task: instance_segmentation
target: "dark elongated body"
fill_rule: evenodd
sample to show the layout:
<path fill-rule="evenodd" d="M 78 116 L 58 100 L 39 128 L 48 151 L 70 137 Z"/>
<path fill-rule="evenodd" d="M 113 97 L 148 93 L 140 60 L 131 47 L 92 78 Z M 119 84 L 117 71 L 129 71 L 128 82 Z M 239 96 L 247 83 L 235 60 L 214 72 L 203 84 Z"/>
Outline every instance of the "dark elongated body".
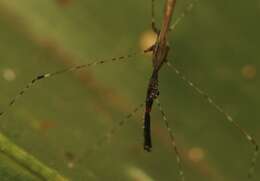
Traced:
<path fill-rule="evenodd" d="M 161 30 L 162 31 L 157 31 L 155 30 L 157 34 L 157 38 L 156 42 L 153 46 L 146 50 L 147 51 L 152 51 L 153 53 L 153 70 L 148 86 L 146 97 L 146 103 L 144 119 L 144 149 L 147 151 L 151 151 L 152 146 L 151 135 L 151 125 L 150 121 L 151 117 L 150 115 L 152 108 L 153 103 L 157 96 L 159 96 L 159 88 L 158 73 L 160 69 L 165 62 L 166 61 L 169 49 L 167 38 L 171 19 L 176 2 L 176 0 L 167 0 L 165 6 L 165 11 L 163 23 Z"/>

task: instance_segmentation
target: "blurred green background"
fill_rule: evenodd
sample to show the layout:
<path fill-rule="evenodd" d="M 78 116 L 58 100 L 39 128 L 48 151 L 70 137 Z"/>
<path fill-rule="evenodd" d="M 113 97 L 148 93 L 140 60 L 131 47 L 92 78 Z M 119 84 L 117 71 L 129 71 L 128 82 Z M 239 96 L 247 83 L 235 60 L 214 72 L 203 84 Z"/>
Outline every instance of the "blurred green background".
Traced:
<path fill-rule="evenodd" d="M 154 147 L 151 153 L 144 152 L 142 148 L 142 110 L 124 125 L 111 139 L 109 143 L 105 144 L 91 155 L 85 154 L 119 121 L 145 99 L 147 82 L 151 73 L 151 57 L 140 54 L 124 63 L 121 62 L 96 66 L 82 71 L 68 73 L 43 81 L 26 93 L 9 112 L 7 116 L 1 118 L 0 131 L 21 147 L 50 167 L 57 170 L 63 175 L 72 180 L 82 181 L 89 180 L 119 180 L 166 181 L 179 179 L 176 160 L 169 138 L 158 109 L 154 107 L 152 119 L 153 143 Z M 0 0 L 0 109 L 5 110 L 8 102 L 36 75 L 57 70 L 74 65 L 126 55 L 132 52 L 141 51 L 141 43 L 149 40 L 151 4 L 150 0 L 113 0 L 107 1 L 81 0 Z M 209 94 L 233 116 L 243 128 L 260 140 L 260 126 L 258 109 L 260 105 L 259 82 L 260 12 L 260 0 L 243 1 L 223 0 L 215 1 L 201 0 L 171 34 L 169 60 L 193 81 Z M 250 159 L 253 149 L 239 131 L 227 122 L 224 116 L 211 107 L 168 68 L 164 67 L 161 71 L 160 78 L 161 101 L 176 137 L 183 161 L 185 176 L 188 181 L 245 181 L 250 163 Z M 0 180 L 40 180 L 11 160 L 0 154 Z M 173 20 L 177 19 L 190 1 L 180 0 L 177 5 Z M 164 1 L 158 0 L 156 4 L 156 20 L 160 25 Z M 256 166 L 256 174 L 252 180 L 260 180 L 260 162 Z"/>

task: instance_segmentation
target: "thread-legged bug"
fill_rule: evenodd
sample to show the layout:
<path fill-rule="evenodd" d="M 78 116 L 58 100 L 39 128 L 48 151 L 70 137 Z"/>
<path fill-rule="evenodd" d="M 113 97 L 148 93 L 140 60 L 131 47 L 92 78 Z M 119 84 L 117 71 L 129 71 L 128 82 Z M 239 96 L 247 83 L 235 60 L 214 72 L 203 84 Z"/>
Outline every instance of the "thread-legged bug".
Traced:
<path fill-rule="evenodd" d="M 154 31 L 157 35 L 157 39 L 155 44 L 145 51 L 152 51 L 153 55 L 152 61 L 153 63 L 153 71 L 149 82 L 147 91 L 145 112 L 144 119 L 144 148 L 146 151 L 150 151 L 152 147 L 150 121 L 150 113 L 152 109 L 153 101 L 156 99 L 162 113 L 167 128 L 171 138 L 173 147 L 176 154 L 176 158 L 180 168 L 179 173 L 182 181 L 184 179 L 183 172 L 181 166 L 179 152 L 176 145 L 174 137 L 166 119 L 165 114 L 160 105 L 158 98 L 159 94 L 158 75 L 160 69 L 165 62 L 169 66 L 174 69 L 175 73 L 191 87 L 195 89 L 195 91 L 204 97 L 208 102 L 210 104 L 221 113 L 225 116 L 227 120 L 235 126 L 245 137 L 255 148 L 254 154 L 252 158 L 251 167 L 248 176 L 250 178 L 253 171 L 257 156 L 258 152 L 258 146 L 254 138 L 250 135 L 237 124 L 229 114 L 225 112 L 222 108 L 213 101 L 213 99 L 200 89 L 194 85 L 191 81 L 187 80 L 185 76 L 181 75 L 179 71 L 175 68 L 167 61 L 167 57 L 169 50 L 169 45 L 167 41 L 168 39 L 168 33 L 170 30 L 170 25 L 173 12 L 176 4 L 176 0 L 167 0 L 165 3 L 164 17 L 161 30 L 157 29 L 153 20 L 152 23 L 152 27 Z M 154 0 L 152 0 L 152 9 L 153 9 Z M 152 11 L 152 16 L 154 16 L 154 9 Z"/>
<path fill-rule="evenodd" d="M 160 103 L 158 99 L 158 73 L 162 65 L 165 63 L 173 68 L 174 72 L 190 86 L 195 89 L 198 93 L 204 96 L 210 104 L 214 106 L 217 110 L 225 115 L 228 120 L 241 130 L 242 133 L 246 136 L 247 140 L 254 144 L 256 149 L 255 156 L 257 151 L 257 146 L 253 138 L 238 126 L 228 114 L 223 111 L 223 109 L 213 102 L 213 100 L 206 95 L 206 94 L 196 87 L 193 83 L 189 81 L 174 67 L 166 60 L 167 54 L 168 53 L 167 36 L 170 27 L 169 23 L 172 15 L 166 13 L 168 9 L 168 12 L 172 12 L 176 1 L 166 1 L 166 10 L 165 14 L 164 23 L 161 31 L 158 31 L 153 20 L 152 26 L 154 30 L 158 36 L 157 41 L 155 45 L 145 50 L 145 52 L 153 51 L 153 57 L 154 70 L 148 88 L 146 102 L 146 109 L 144 125 L 144 136 L 145 140 L 144 147 L 148 152 L 151 148 L 152 144 L 151 145 L 150 121 L 150 117 L 149 113 L 150 113 L 153 101 L 156 100 L 156 102 L 160 107 Z M 65 72 L 77 70 L 90 66 L 101 64 L 108 62 L 103 60 L 85 65 L 77 66 L 57 72 L 44 74 L 37 77 L 30 82 L 25 88 L 25 89 L 20 92 L 19 95 L 12 100 L 9 105 L 12 106 L 16 102 L 17 98 L 23 95 L 27 89 L 28 89 L 37 82 L 44 79 L 44 78 L 48 78 Z M 127 57 L 131 57 L 132 55 L 126 56 L 119 56 L 121 57 L 111 59 L 110 61 L 122 60 Z M 178 158 L 178 164 L 180 160 L 173 136 L 172 138 L 172 142 L 176 151 Z M 164 120 L 167 122 L 164 111 L 162 111 L 162 115 L 164 116 Z M 255 160 L 254 156 L 252 163 L 252 169 L 255 161 Z M 112 130 L 109 135 L 114 134 L 115 130 Z M 134 114 L 128 114 L 127 119 L 133 115 Z M 119 125 L 124 124 L 121 121 Z M 170 127 L 166 124 L 168 128 Z M 179 172 L 182 173 L 182 171 Z"/>

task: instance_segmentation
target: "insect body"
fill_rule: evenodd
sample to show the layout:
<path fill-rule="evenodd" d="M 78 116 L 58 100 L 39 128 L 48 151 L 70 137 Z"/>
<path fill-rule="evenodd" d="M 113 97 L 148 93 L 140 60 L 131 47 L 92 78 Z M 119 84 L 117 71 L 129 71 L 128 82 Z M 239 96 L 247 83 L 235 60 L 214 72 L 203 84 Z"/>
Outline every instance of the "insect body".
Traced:
<path fill-rule="evenodd" d="M 153 59 L 152 58 L 153 66 L 153 70 L 148 86 L 145 103 L 146 103 L 144 119 L 144 148 L 146 151 L 150 151 L 152 147 L 151 134 L 150 119 L 150 115 L 152 108 L 153 103 L 155 98 L 156 99 L 158 95 L 159 97 L 159 87 L 158 74 L 160 69 L 166 61 L 167 56 L 169 51 L 169 46 L 167 41 L 167 37 L 172 14 L 176 3 L 176 0 L 168 0 L 170 1 L 166 1 L 165 8 L 165 12 L 164 19 L 161 31 L 158 31 L 154 24 L 152 25 L 153 29 L 157 35 L 157 39 L 154 45 L 147 49 L 146 52 L 151 51 L 152 51 Z"/>
<path fill-rule="evenodd" d="M 254 154 L 251 161 L 251 165 L 248 177 L 251 177 L 254 170 L 255 165 L 258 152 L 258 146 L 254 138 L 250 135 L 235 122 L 231 116 L 222 109 L 219 105 L 214 102 L 212 98 L 186 78 L 184 75 L 167 61 L 167 56 L 169 51 L 168 38 L 168 32 L 175 28 L 176 24 L 185 16 L 185 12 L 182 15 L 172 27 L 170 27 L 171 20 L 174 8 L 176 4 L 176 0 L 166 0 L 165 4 L 165 8 L 163 22 L 162 27 L 160 31 L 156 28 L 154 20 L 154 0 L 152 0 L 152 27 L 154 31 L 157 35 L 157 39 L 155 44 L 146 50 L 145 49 L 145 53 L 151 51 L 153 56 L 153 70 L 148 86 L 146 97 L 145 105 L 144 126 L 144 150 L 150 152 L 152 147 L 151 132 L 151 117 L 150 115 L 152 108 L 153 103 L 155 99 L 162 114 L 166 127 L 167 127 L 176 156 L 177 162 L 179 166 L 179 174 L 182 181 L 184 180 L 184 177 L 180 160 L 180 155 L 176 145 L 175 139 L 164 112 L 158 99 L 159 93 L 159 87 L 158 74 L 160 69 L 166 61 L 169 67 L 173 68 L 174 72 L 185 82 L 199 94 L 205 98 L 209 104 L 210 104 L 217 110 L 226 117 L 227 120 L 242 133 L 249 143 L 251 143 L 254 147 Z M 193 7 L 191 5 L 188 10 Z"/>
<path fill-rule="evenodd" d="M 159 72 L 162 66 L 166 64 L 173 69 L 174 73 L 199 95 L 205 98 L 206 101 L 221 114 L 225 117 L 228 122 L 232 124 L 235 128 L 241 132 L 244 137 L 254 148 L 254 154 L 252 157 L 250 169 L 249 173 L 249 177 L 251 177 L 254 171 L 256 160 L 258 153 L 259 148 L 257 143 L 253 136 L 252 136 L 243 129 L 239 125 L 223 108 L 216 103 L 214 101 L 207 93 L 203 91 L 192 82 L 183 75 L 176 67 L 170 64 L 167 60 L 168 53 L 170 49 L 168 41 L 168 35 L 170 30 L 173 30 L 180 21 L 185 15 L 189 11 L 193 8 L 193 4 L 188 5 L 187 11 L 182 14 L 181 15 L 172 26 L 170 26 L 172 15 L 176 4 L 176 0 L 165 0 L 165 7 L 163 20 L 161 29 L 160 31 L 156 28 L 154 20 L 154 0 L 152 0 L 152 28 L 157 35 L 157 39 L 153 46 L 149 47 L 148 49 L 144 50 L 145 53 L 152 52 L 152 57 L 153 69 L 152 74 L 149 81 L 148 86 L 146 93 L 145 105 L 144 122 L 144 150 L 151 151 L 152 147 L 151 130 L 151 118 L 150 114 L 152 110 L 153 103 L 156 102 L 159 107 L 161 113 L 169 134 L 173 148 L 176 154 L 176 159 L 179 166 L 179 174 L 182 181 L 184 180 L 184 176 L 183 171 L 181 167 L 181 158 L 175 142 L 175 139 L 159 100 Z M 10 108 L 15 104 L 17 100 L 25 94 L 29 89 L 42 80 L 46 79 L 68 72 L 76 71 L 98 65 L 110 62 L 121 61 L 132 57 L 137 53 L 124 56 L 115 57 L 107 60 L 94 61 L 94 62 L 81 65 L 77 65 L 61 70 L 40 75 L 30 81 L 14 98 L 12 98 L 7 107 Z M 95 148 L 107 142 L 111 135 L 115 134 L 116 130 L 121 126 L 128 120 L 135 115 L 137 111 L 143 107 L 143 103 L 140 106 L 135 108 L 132 112 L 125 117 L 125 119 L 119 121 L 117 127 L 111 129 L 105 137 L 96 144 Z M 7 113 L 8 109 L 0 113 L 0 117 Z M 198 0 L 194 0 L 195 3 Z"/>

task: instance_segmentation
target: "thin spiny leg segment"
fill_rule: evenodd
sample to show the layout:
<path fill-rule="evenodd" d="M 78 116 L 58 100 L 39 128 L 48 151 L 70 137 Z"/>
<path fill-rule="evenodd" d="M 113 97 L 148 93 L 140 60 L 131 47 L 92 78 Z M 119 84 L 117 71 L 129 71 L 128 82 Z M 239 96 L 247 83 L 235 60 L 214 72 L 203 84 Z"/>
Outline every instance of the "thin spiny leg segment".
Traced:
<path fill-rule="evenodd" d="M 80 65 L 75 66 L 64 69 L 50 73 L 43 74 L 36 77 L 30 82 L 9 102 L 8 107 L 9 108 L 13 106 L 19 98 L 23 96 L 25 92 L 26 92 L 31 88 L 38 82 L 43 79 L 52 77 L 66 72 L 70 72 L 93 66 L 110 62 L 118 61 L 133 57 L 134 56 L 138 53 L 134 53 L 132 54 L 128 54 L 130 55 L 116 57 L 106 60 L 95 61 L 91 63 Z M 7 110 L 3 112 L 0 112 L 0 117 L 4 115 L 7 111 Z"/>
<path fill-rule="evenodd" d="M 194 89 L 197 93 L 205 98 L 209 104 L 213 106 L 217 111 L 224 115 L 227 120 L 242 133 L 248 142 L 253 145 L 254 149 L 254 152 L 251 160 L 251 164 L 250 169 L 248 173 L 248 178 L 251 178 L 254 172 L 255 168 L 256 161 L 258 156 L 259 148 L 259 147 L 256 141 L 248 132 L 241 128 L 241 127 L 228 113 L 224 111 L 224 109 L 214 102 L 212 98 L 206 93 L 199 88 L 192 82 L 185 77 L 180 71 L 169 62 L 167 62 L 167 65 L 173 69 L 176 75 L 186 83 L 187 83 L 187 85 Z"/>
<path fill-rule="evenodd" d="M 112 128 L 106 135 L 104 141 L 100 141 L 100 143 L 105 142 L 107 142 L 120 128 L 121 127 L 125 124 L 125 122 L 131 118 L 142 108 L 143 108 L 144 104 L 143 103 L 141 104 L 137 107 L 123 119 L 116 124 L 115 127 Z"/>
<path fill-rule="evenodd" d="M 109 130 L 107 134 L 94 145 L 93 148 L 85 152 L 85 155 L 84 153 L 83 158 L 85 158 L 85 156 L 89 156 L 101 147 L 106 143 L 108 143 L 112 136 L 123 126 L 126 122 L 127 121 L 135 115 L 139 110 L 143 108 L 144 104 L 143 103 L 138 106 L 139 107 L 134 108 L 134 110 L 132 112 L 125 116 L 125 118 L 121 120 L 117 123 L 116 124 L 113 128 Z"/>
<path fill-rule="evenodd" d="M 153 2 L 151 4 L 152 8 L 151 6 L 151 11 L 152 21 L 151 19 L 152 23 L 151 21 L 152 28 L 155 33 L 159 33 L 159 31 L 156 26 L 155 19 L 155 0 L 150 0 Z"/>
<path fill-rule="evenodd" d="M 181 181 L 185 181 L 184 174 L 181 161 L 181 157 L 177 146 L 173 132 L 169 125 L 169 121 L 168 121 L 164 111 L 163 110 L 163 109 L 160 102 L 158 96 L 155 100 L 157 105 L 158 106 L 162 116 L 169 135 L 171 140 L 171 143 L 174 149 L 175 155 L 176 153 L 176 158 L 179 169 L 179 173 Z"/>
<path fill-rule="evenodd" d="M 188 4 L 188 5 L 182 13 L 175 21 L 171 26 L 169 30 L 171 31 L 175 30 L 177 26 L 189 12 L 191 12 L 195 4 L 198 3 L 198 0 L 193 0 L 192 2 Z"/>

